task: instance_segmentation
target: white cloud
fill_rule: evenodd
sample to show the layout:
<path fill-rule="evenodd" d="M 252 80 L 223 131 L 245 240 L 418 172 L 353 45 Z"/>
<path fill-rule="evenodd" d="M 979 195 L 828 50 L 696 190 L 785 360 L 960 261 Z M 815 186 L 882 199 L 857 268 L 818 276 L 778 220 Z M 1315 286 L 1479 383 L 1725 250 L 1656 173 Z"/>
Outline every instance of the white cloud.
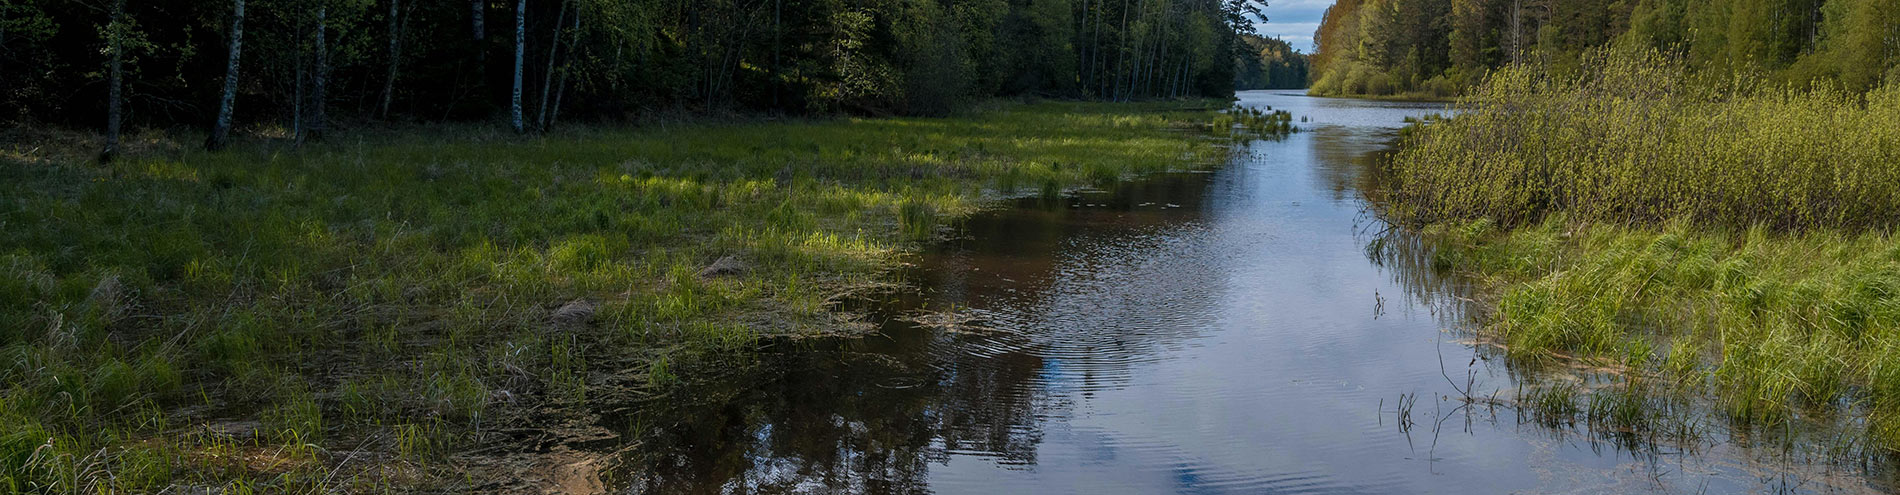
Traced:
<path fill-rule="evenodd" d="M 1334 0 L 1270 0 L 1264 12 L 1269 21 L 1256 24 L 1257 31 L 1264 36 L 1280 38 L 1289 42 L 1294 48 L 1310 53 L 1314 50 L 1313 36 L 1326 10 L 1333 5 Z"/>
<path fill-rule="evenodd" d="M 1262 36 L 1273 38 L 1280 38 L 1290 43 L 1296 49 L 1310 53 L 1313 51 L 1313 36 L 1318 27 L 1319 22 L 1269 22 L 1255 25 L 1257 30 Z"/>

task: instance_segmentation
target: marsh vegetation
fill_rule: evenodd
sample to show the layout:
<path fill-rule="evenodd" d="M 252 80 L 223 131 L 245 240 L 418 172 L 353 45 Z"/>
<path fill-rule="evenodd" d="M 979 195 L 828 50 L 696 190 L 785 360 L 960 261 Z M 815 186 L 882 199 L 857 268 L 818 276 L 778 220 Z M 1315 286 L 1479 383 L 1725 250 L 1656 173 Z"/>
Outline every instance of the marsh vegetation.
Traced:
<path fill-rule="evenodd" d="M 1000 193 L 1062 189 L 1223 159 L 1222 141 L 1198 133 L 1219 102 L 1107 105 L 1074 103 L 1002 104 L 952 119 L 853 119 L 625 128 L 578 128 L 528 140 L 487 130 L 426 128 L 347 135 L 294 152 L 269 144 L 244 145 L 219 153 L 163 150 L 163 135 L 146 136 L 155 151 L 129 154 L 109 168 L 92 165 L 83 151 L 67 156 L 16 147 L 0 172 L 0 320 L 14 330 L 1 333 L 0 484 L 10 490 L 53 492 L 142 491 L 191 485 L 267 492 L 460 486 L 478 490 L 519 475 L 461 452 L 525 452 L 588 421 L 574 405 L 632 394 L 671 377 L 672 355 L 686 350 L 743 348 L 763 336 L 836 334 L 861 327 L 832 305 L 854 291 L 888 284 L 893 258 Z"/>
<path fill-rule="evenodd" d="M 1900 242 L 1892 237 L 1893 220 L 1900 214 L 1900 169 L 1895 169 L 1900 100 L 1890 85 L 1858 93 L 1827 84 L 1797 88 L 1776 85 L 1756 74 L 1713 74 L 1695 71 L 1656 51 L 1594 52 L 1577 75 L 1562 75 L 1530 66 L 1503 68 L 1458 103 L 1455 117 L 1417 124 L 1387 167 L 1384 212 L 1440 241 L 1431 263 L 1476 277 L 1486 309 L 1479 333 L 1517 360 L 1611 365 L 1631 380 L 1679 384 L 1712 398 L 1727 418 L 1743 425 L 1782 425 L 1799 417 L 1839 413 L 1867 418 L 1864 434 L 1870 452 L 1900 450 L 1900 446 Z"/>

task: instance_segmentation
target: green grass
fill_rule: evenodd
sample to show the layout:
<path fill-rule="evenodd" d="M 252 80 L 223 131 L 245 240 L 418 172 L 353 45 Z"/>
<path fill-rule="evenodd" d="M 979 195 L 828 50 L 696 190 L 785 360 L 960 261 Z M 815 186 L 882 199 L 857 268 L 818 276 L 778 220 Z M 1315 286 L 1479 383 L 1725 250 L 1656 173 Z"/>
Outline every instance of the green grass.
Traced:
<path fill-rule="evenodd" d="M 574 130 L 525 140 L 473 127 L 349 133 L 295 151 L 260 143 L 222 153 L 156 150 L 105 168 L 22 146 L 0 153 L 0 490 L 53 492 L 150 491 L 179 483 L 273 492 L 327 489 L 380 490 L 429 479 L 427 466 L 514 410 L 593 401 L 599 370 L 640 369 L 652 383 L 670 380 L 669 353 L 734 349 L 767 335 L 830 333 L 849 328 L 825 301 L 856 287 L 887 284 L 894 258 L 998 193 L 1049 192 L 1139 173 L 1200 166 L 1225 157 L 1223 142 L 1190 131 L 1217 117 L 1215 102 L 1117 105 L 1057 103 L 1000 106 L 952 119 L 870 119 Z M 343 452 L 358 448 L 387 453 L 402 462 L 362 473 L 345 469 Z M 252 434 L 186 434 L 209 422 L 255 422 Z M 728 256 L 742 265 L 729 273 L 701 275 L 701 270 Z"/>
<path fill-rule="evenodd" d="M 1783 234 L 1763 227 L 1741 230 L 1694 226 L 1685 221 L 1653 226 L 1577 222 L 1558 215 L 1522 228 L 1498 231 L 1488 221 L 1437 224 L 1424 230 L 1440 243 L 1433 264 L 1479 277 L 1493 309 L 1484 330 L 1518 360 L 1560 359 L 1600 360 L 1677 383 L 1709 386 L 1730 417 L 1748 423 L 1776 423 L 1804 409 L 1846 408 L 1872 411 L 1877 435 L 1887 448 L 1900 447 L 1900 438 L 1891 434 L 1900 412 L 1900 240 L 1881 232 L 1843 234 L 1830 230 Z"/>
<path fill-rule="evenodd" d="M 1769 85 L 1747 74 L 1723 78 L 1690 72 L 1659 54 L 1599 52 L 1577 76 L 1554 76 L 1527 65 L 1502 69 L 1457 104 L 1457 116 L 1409 133 L 1404 148 L 1393 160 L 1392 214 L 1412 224 L 1487 218 L 1507 226 L 1531 223 L 1554 211 L 1578 220 L 1653 223 L 1679 219 L 1744 228 L 1761 223 L 1778 229 L 1835 228 L 1888 228 L 1900 212 L 1900 134 L 1900 85 L 1889 85 L 1861 95 L 1827 87 L 1789 88 Z"/>
<path fill-rule="evenodd" d="M 1709 391 L 1728 417 L 1744 424 L 1779 424 L 1806 411 L 1847 410 L 1867 413 L 1874 446 L 1900 450 L 1900 241 L 1891 234 L 1900 204 L 1900 84 L 1859 95 L 1827 87 L 1787 88 L 1767 85 L 1751 75 L 1694 74 L 1654 53 L 1600 52 L 1578 76 L 1555 77 L 1527 66 L 1502 69 L 1458 105 L 1458 114 L 1409 127 L 1383 179 L 1389 188 L 1379 199 L 1390 217 L 1438 241 L 1432 264 L 1479 279 L 1489 316 L 1483 330 L 1518 361 L 1562 359 L 1612 364 L 1631 374 Z M 1633 423 L 1633 405 L 1606 398 L 1591 406 L 1610 424 Z"/>

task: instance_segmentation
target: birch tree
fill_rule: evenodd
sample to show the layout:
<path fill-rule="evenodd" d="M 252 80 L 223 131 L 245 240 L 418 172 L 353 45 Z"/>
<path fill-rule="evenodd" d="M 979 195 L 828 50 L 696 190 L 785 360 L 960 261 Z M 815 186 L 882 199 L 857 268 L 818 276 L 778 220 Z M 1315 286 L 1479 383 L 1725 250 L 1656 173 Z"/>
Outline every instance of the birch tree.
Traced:
<path fill-rule="evenodd" d="M 485 20 L 486 0 L 471 0 L 472 11 L 471 15 L 472 31 L 472 39 L 477 42 L 485 40 Z"/>
<path fill-rule="evenodd" d="M 106 34 L 109 54 L 108 71 L 108 79 L 107 120 L 105 128 L 104 144 L 99 157 L 99 162 L 108 163 L 115 159 L 119 153 L 122 113 L 123 61 L 124 41 L 127 29 L 124 17 L 124 0 L 113 0 L 111 7 L 111 19 L 107 27 Z"/>
<path fill-rule="evenodd" d="M 400 42 L 402 37 L 399 21 L 401 16 L 399 10 L 400 0 L 388 0 L 389 7 L 387 23 L 388 41 L 387 58 L 387 73 L 380 106 L 380 117 L 387 119 L 389 113 L 401 61 Z"/>
<path fill-rule="evenodd" d="M 210 135 L 205 145 L 207 149 L 215 151 L 223 148 L 226 144 L 227 136 L 232 126 L 235 98 L 237 90 L 245 13 L 245 0 L 233 0 L 233 15 L 230 36 L 228 43 L 228 56 L 218 112 Z"/>
<path fill-rule="evenodd" d="M 553 80 L 564 25 L 566 21 L 567 7 L 571 4 L 571 0 L 564 0 L 555 22 L 549 47 L 546 68 L 541 88 L 536 125 L 542 132 L 546 132 L 550 92 Z"/>
<path fill-rule="evenodd" d="M 511 121 L 513 130 L 518 134 L 525 132 L 523 110 L 522 106 L 524 57 L 526 37 L 525 17 L 526 13 L 526 0 L 516 0 L 515 33 L 514 59 L 512 80 L 513 84 L 511 99 Z"/>

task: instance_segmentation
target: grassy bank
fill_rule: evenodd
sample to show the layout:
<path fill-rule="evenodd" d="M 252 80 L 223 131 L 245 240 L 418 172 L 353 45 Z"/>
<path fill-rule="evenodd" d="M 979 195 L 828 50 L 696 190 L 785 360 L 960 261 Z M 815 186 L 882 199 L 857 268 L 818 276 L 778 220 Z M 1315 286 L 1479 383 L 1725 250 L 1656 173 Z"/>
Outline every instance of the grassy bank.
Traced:
<path fill-rule="evenodd" d="M 1458 116 L 1412 129 L 1390 167 L 1387 209 L 1395 220 L 1417 226 L 1440 243 L 1432 263 L 1479 278 L 1492 312 L 1482 331 L 1520 360 L 1573 359 L 1607 361 L 1640 375 L 1707 388 L 1734 420 L 1773 424 L 1804 412 L 1847 410 L 1868 412 L 1875 445 L 1900 449 L 1900 242 L 1890 234 L 1900 203 L 1900 92 L 1890 87 L 1862 95 L 1822 88 L 1794 89 L 1705 81 L 1653 56 L 1607 55 L 1595 59 L 1588 76 L 1557 80 L 1527 69 L 1506 69 L 1462 102 Z"/>
<path fill-rule="evenodd" d="M 1210 103 L 1125 105 L 1049 104 L 1003 106 L 964 118 L 851 120 L 579 130 L 527 140 L 469 128 L 339 135 L 297 151 L 261 143 L 222 153 L 155 152 L 102 167 L 26 147 L 8 150 L 0 164 L 0 399 L 0 490 L 62 492 L 153 491 L 169 486 L 206 486 L 266 492 L 400 489 L 417 485 L 494 489 L 450 457 L 478 446 L 535 449 L 535 428 L 576 421 L 559 410 L 666 377 L 669 352 L 742 347 L 761 336 L 836 332 L 853 328 L 827 304 L 858 288 L 885 284 L 893 257 L 996 192 L 1048 192 L 1132 174 L 1198 165 L 1225 157 L 1220 142 L 1182 131 L 1214 118 Z"/>
<path fill-rule="evenodd" d="M 1486 217 L 1509 226 L 1534 222 L 1551 212 L 1567 212 L 1574 220 L 1656 222 L 1680 218 L 1700 223 L 1745 227 L 1761 224 L 1781 230 L 1823 228 L 1867 229 L 1889 227 L 1900 211 L 1900 141 L 1900 85 L 1890 85 L 1862 95 L 1828 88 L 1787 88 L 1765 85 L 1746 75 L 1720 79 L 1690 74 L 1658 54 L 1596 55 L 1580 76 L 1553 77 L 1528 66 L 1503 69 L 1459 103 L 1459 117 L 1432 126 L 1409 142 L 1394 161 L 1393 212 L 1410 223 Z"/>

